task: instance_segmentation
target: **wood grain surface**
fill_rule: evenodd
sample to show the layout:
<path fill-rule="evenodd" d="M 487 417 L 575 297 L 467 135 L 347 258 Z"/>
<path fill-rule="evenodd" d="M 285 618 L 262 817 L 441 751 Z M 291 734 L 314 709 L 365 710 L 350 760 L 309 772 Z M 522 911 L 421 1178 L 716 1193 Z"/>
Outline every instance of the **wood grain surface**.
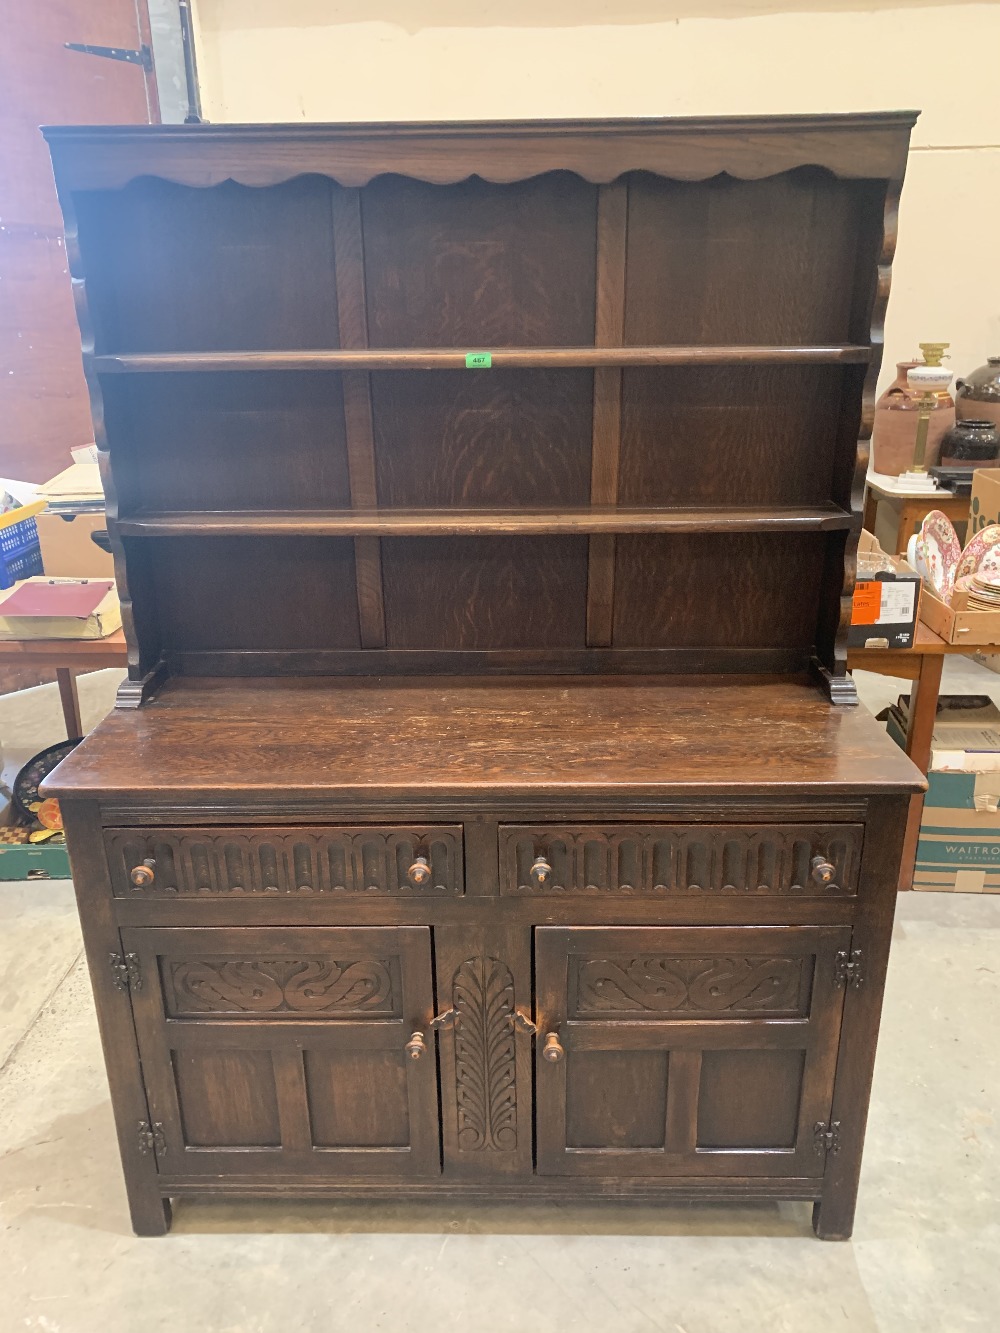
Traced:
<path fill-rule="evenodd" d="M 273 802 L 275 773 L 287 791 L 321 796 L 340 792 L 370 802 L 390 793 L 493 792 L 493 800 L 508 794 L 559 790 L 569 800 L 617 789 L 656 794 L 773 791 L 795 796 L 806 786 L 834 791 L 918 790 L 922 780 L 910 761 L 864 710 L 831 708 L 808 683 L 720 683 L 691 685 L 619 680 L 420 681 L 271 678 L 257 681 L 174 679 L 151 704 L 133 713 L 114 713 L 48 778 L 55 795 L 131 794 L 134 799 L 187 798 L 196 793 Z"/>

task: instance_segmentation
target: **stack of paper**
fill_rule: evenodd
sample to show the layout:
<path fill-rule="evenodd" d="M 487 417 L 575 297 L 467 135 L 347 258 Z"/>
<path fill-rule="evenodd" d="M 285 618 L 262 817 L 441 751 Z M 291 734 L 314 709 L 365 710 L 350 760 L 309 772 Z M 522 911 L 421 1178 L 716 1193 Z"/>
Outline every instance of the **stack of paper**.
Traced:
<path fill-rule="evenodd" d="M 106 637 L 122 627 L 121 609 L 113 580 L 34 577 L 22 581 L 0 596 L 0 640 L 69 639 L 96 639 Z"/>
<path fill-rule="evenodd" d="M 98 464 L 94 462 L 74 462 L 71 466 L 38 488 L 38 497 L 47 501 L 50 512 L 72 514 L 103 512 L 104 507 L 104 495 L 101 483 Z"/>

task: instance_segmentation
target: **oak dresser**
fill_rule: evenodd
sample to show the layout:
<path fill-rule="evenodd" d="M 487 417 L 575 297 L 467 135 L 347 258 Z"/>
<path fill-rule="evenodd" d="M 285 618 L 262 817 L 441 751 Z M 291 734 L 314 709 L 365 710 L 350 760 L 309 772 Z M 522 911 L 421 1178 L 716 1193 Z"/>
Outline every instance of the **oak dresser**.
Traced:
<path fill-rule="evenodd" d="M 50 130 L 130 656 L 117 707 L 49 778 L 66 824 L 134 1227 L 142 1235 L 166 1231 L 171 1199 L 193 1195 L 808 1200 L 820 1237 L 850 1235 L 907 807 L 922 778 L 857 702 L 845 661 L 854 559 L 898 201 L 913 115 L 429 125 L 59 128 Z"/>

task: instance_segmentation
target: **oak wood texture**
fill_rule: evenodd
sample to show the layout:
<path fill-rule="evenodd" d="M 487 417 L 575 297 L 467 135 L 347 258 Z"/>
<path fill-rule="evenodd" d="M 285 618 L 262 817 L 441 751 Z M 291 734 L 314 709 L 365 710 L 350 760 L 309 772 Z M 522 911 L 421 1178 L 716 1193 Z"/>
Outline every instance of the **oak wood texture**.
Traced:
<path fill-rule="evenodd" d="M 576 533 L 718 532 L 812 530 L 829 531 L 854 526 L 856 517 L 831 505 L 780 510 L 744 508 L 639 508 L 583 506 L 576 509 L 347 509 L 322 512 L 233 510 L 195 510 L 137 514 L 118 523 L 122 536 L 184 536 L 249 533 L 267 534 L 377 536 L 543 534 L 563 532 Z"/>
<path fill-rule="evenodd" d="M 859 438 L 866 439 L 910 113 L 867 117 L 431 126 L 252 127 L 48 132 L 64 211 L 130 656 L 124 703 L 142 702 L 164 671 L 227 673 L 237 651 L 255 671 L 410 671 L 398 650 L 423 654 L 426 671 L 475 672 L 483 663 L 452 653 L 501 652 L 533 672 L 539 650 L 584 654 L 547 661 L 553 671 L 603 670 L 602 652 L 656 649 L 656 671 L 691 670 L 688 648 L 703 651 L 698 667 L 729 672 L 799 670 L 813 662 L 831 697 L 851 699 L 844 647 L 858 510 Z M 215 632 L 211 602 L 240 566 L 275 590 L 271 615 Z M 308 618 L 299 584 L 320 574 L 320 547 L 253 546 L 259 535 L 329 539 L 337 586 Z M 795 530 L 828 534 L 807 548 L 694 538 Z M 696 598 L 701 621 L 677 636 L 677 596 Z M 351 537 L 353 606 L 342 584 L 338 536 Z M 692 536 L 668 547 L 622 539 L 648 533 Z M 425 600 L 444 606 L 439 633 L 413 591 L 418 577 Z M 780 580 L 779 564 L 801 558 L 806 578 Z M 534 537 L 585 534 L 584 548 Z M 651 664 L 618 655 L 613 670 L 640 670 Z M 462 541 L 407 547 L 409 535 Z M 146 549 L 150 537 L 170 538 L 170 553 Z M 205 548 L 205 535 L 232 537 L 229 547 Z M 775 604 L 771 632 L 761 629 L 761 608 Z M 349 666 L 332 650 L 369 652 Z"/>
<path fill-rule="evenodd" d="M 484 338 L 472 338 L 464 348 L 336 349 L 278 352 L 221 351 L 217 352 L 109 354 L 94 357 L 94 370 L 101 374 L 243 371 L 252 372 L 267 369 L 290 371 L 337 369 L 350 370 L 465 370 L 469 351 L 490 351 L 494 369 L 564 368 L 738 364 L 868 364 L 871 349 L 862 345 L 798 346 L 727 345 L 532 347 L 512 348 Z"/>
<path fill-rule="evenodd" d="M 173 678 L 153 702 L 133 713 L 115 710 L 47 779 L 46 791 L 56 795 L 128 796 L 137 808 L 146 800 L 226 799 L 238 771 L 240 800 L 274 804 L 276 773 L 298 798 L 374 803 L 391 794 L 420 801 L 435 795 L 496 798 L 498 792 L 526 797 L 554 792 L 598 802 L 612 791 L 632 797 L 681 795 L 695 788 L 706 794 L 772 793 L 794 798 L 805 789 L 832 794 L 920 791 L 924 782 L 903 753 L 863 709 L 832 709 L 810 684 L 797 682 L 677 684 L 659 679 L 634 681 L 618 677 L 593 680 L 374 680 L 272 678 L 259 681 Z"/>
<path fill-rule="evenodd" d="M 814 1124 L 829 1118 L 843 994 L 835 983 L 835 955 L 851 941 L 849 928 L 786 927 L 775 929 L 581 927 L 540 927 L 536 932 L 537 1014 L 540 1031 L 556 1034 L 565 1054 L 557 1061 L 546 1059 L 543 1045 L 536 1071 L 539 1116 L 538 1169 L 540 1174 L 635 1174 L 647 1177 L 696 1170 L 708 1175 L 823 1174 L 813 1141 Z"/>
<path fill-rule="evenodd" d="M 845 638 L 866 450 L 910 114 L 872 116 L 431 126 L 239 127 L 49 132 L 64 215 L 130 663 L 117 710 L 48 779 L 64 803 L 136 1229 L 164 1230 L 162 1199 L 196 1193 L 402 1197 L 812 1199 L 820 1235 L 849 1232 L 905 811 L 920 774 L 855 702 Z"/>

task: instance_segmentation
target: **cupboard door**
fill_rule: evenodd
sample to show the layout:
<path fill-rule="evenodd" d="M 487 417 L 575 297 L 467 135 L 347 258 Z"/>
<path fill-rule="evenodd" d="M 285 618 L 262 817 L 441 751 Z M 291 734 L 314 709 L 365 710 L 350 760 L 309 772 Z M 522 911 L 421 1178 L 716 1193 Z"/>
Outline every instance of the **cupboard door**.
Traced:
<path fill-rule="evenodd" d="M 429 1026 L 433 1011 L 429 927 L 135 929 L 122 931 L 124 949 L 138 960 L 139 986 L 132 985 L 132 1001 L 152 1123 L 162 1126 L 156 1149 L 158 1169 L 171 1177 L 292 1175 L 323 1178 L 420 1177 L 440 1172 L 436 1068 Z M 423 1049 L 406 1047 L 415 1032 L 424 1033 Z"/>
<path fill-rule="evenodd" d="M 539 1174 L 615 1176 L 822 1176 L 824 1160 L 815 1147 L 815 1126 L 829 1117 L 844 991 L 838 983 L 838 953 L 849 948 L 849 927 L 569 927 L 539 927 L 535 933 L 538 1023 L 536 1084 L 537 1160 Z"/>

